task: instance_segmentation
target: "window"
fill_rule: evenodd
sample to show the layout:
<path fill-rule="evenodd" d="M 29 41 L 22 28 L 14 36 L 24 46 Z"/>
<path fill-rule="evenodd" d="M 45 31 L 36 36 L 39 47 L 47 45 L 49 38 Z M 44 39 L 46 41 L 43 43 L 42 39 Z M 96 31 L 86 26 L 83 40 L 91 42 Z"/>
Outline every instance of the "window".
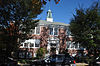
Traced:
<path fill-rule="evenodd" d="M 71 48 L 71 41 L 67 41 L 67 42 L 66 45 L 67 43 L 67 48 Z"/>
<path fill-rule="evenodd" d="M 30 43 L 30 48 L 33 47 L 34 47 L 34 43 Z"/>
<path fill-rule="evenodd" d="M 39 44 L 35 43 L 35 47 L 39 47 Z"/>
<path fill-rule="evenodd" d="M 32 58 L 32 53 L 30 51 L 29 58 Z"/>
<path fill-rule="evenodd" d="M 28 43 L 24 43 L 24 47 L 27 48 L 28 48 Z"/>
<path fill-rule="evenodd" d="M 40 43 L 40 40 L 38 39 L 36 39 L 35 43 L 35 47 L 39 47 Z"/>
<path fill-rule="evenodd" d="M 30 32 L 30 34 L 34 34 L 35 33 L 35 29 L 31 29 Z"/>
<path fill-rule="evenodd" d="M 19 57 L 21 58 L 25 58 L 25 52 L 19 52 Z"/>
<path fill-rule="evenodd" d="M 26 54 L 26 58 L 32 58 L 32 53 L 31 52 L 27 52 Z"/>
<path fill-rule="evenodd" d="M 68 29 L 67 28 L 66 32 L 69 37 L 71 35 L 71 31 Z"/>
<path fill-rule="evenodd" d="M 50 35 L 53 35 L 53 28 L 50 28 Z"/>
<path fill-rule="evenodd" d="M 21 47 L 23 47 L 23 44 L 20 44 Z"/>
<path fill-rule="evenodd" d="M 40 27 L 36 27 L 36 34 L 40 34 Z"/>
<path fill-rule="evenodd" d="M 55 28 L 54 31 L 54 35 L 58 35 L 58 28 Z"/>

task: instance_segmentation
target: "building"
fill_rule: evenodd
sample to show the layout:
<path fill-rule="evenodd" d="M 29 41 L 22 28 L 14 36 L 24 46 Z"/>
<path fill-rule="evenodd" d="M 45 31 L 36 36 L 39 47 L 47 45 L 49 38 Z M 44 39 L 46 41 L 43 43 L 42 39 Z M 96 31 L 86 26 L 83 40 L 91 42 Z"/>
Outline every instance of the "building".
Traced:
<path fill-rule="evenodd" d="M 20 48 L 24 50 L 27 48 L 29 52 L 30 52 L 32 53 L 28 55 L 30 55 L 36 57 L 36 52 L 38 48 L 46 48 L 48 52 L 48 54 L 55 54 L 53 53 L 57 54 L 62 53 L 67 49 L 69 49 L 69 53 L 72 53 L 72 50 L 78 48 L 79 48 L 79 44 L 77 45 L 73 45 L 75 44 L 71 41 L 73 40 L 71 34 L 71 33 L 69 28 L 70 24 L 66 24 L 59 22 L 54 22 L 53 19 L 51 10 L 49 9 L 47 13 L 47 17 L 46 20 L 40 20 L 37 27 L 34 28 L 36 29 L 32 29 L 30 33 L 32 36 L 32 38 L 31 39 L 24 41 L 26 42 L 21 43 L 21 44 Z"/>

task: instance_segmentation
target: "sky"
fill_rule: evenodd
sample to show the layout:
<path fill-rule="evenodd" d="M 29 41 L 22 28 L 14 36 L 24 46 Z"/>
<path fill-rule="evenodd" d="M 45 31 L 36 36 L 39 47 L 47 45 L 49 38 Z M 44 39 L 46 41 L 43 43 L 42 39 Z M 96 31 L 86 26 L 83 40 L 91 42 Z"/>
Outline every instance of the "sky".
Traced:
<path fill-rule="evenodd" d="M 54 20 L 54 22 L 59 22 L 67 24 L 71 23 L 70 22 L 71 18 L 73 18 L 73 13 L 74 15 L 76 11 L 75 10 L 75 9 L 80 7 L 84 8 L 88 8 L 89 7 L 96 1 L 99 1 L 97 0 L 59 0 L 61 1 L 57 4 L 55 4 L 54 0 L 51 0 L 51 2 L 49 2 L 44 6 L 43 7 L 43 11 L 39 16 L 38 14 L 38 19 L 42 20 L 46 20 L 47 12 L 49 8 L 51 9 L 53 18 Z"/>

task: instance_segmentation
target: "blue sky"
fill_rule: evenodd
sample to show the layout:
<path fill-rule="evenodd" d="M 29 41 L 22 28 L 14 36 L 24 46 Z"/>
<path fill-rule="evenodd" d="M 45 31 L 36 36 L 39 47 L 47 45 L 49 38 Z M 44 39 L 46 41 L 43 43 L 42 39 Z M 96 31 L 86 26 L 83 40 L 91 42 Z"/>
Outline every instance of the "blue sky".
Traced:
<path fill-rule="evenodd" d="M 47 12 L 49 8 L 49 6 L 52 12 L 54 21 L 56 22 L 60 22 L 68 24 L 70 23 L 70 19 L 74 16 L 72 15 L 75 14 L 75 9 L 80 7 L 79 6 L 79 5 L 83 8 L 87 8 L 91 6 L 93 3 L 94 2 L 99 0 L 60 0 L 59 4 L 55 4 L 54 0 L 51 0 L 51 2 L 49 2 L 43 7 L 43 11 L 39 16 L 38 14 L 38 19 L 43 20 L 45 20 L 47 15 Z"/>

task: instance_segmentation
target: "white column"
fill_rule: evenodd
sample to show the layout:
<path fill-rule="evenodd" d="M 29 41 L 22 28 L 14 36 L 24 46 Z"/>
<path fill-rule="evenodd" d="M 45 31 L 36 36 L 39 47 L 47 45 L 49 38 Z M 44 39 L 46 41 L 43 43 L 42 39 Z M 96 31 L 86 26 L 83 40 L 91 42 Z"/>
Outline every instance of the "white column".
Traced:
<path fill-rule="evenodd" d="M 73 47 L 75 50 L 75 45 L 73 43 Z"/>
<path fill-rule="evenodd" d="M 24 46 L 24 42 L 23 44 L 22 42 L 23 46 L 21 47 L 26 48 Z"/>
<path fill-rule="evenodd" d="M 30 43 L 28 43 L 28 48 L 30 48 Z"/>
<path fill-rule="evenodd" d="M 59 54 L 59 44 L 57 44 L 56 47 L 56 54 Z"/>
<path fill-rule="evenodd" d="M 71 43 L 69 48 L 73 47 L 72 46 Z"/>
<path fill-rule="evenodd" d="M 79 42 L 78 44 L 78 49 L 79 47 Z"/>
<path fill-rule="evenodd" d="M 48 49 L 50 54 L 50 48 L 51 48 L 50 44 L 48 44 Z"/>
<path fill-rule="evenodd" d="M 35 31 L 34 34 L 36 34 L 36 28 L 38 27 L 35 27 Z"/>
<path fill-rule="evenodd" d="M 36 53 L 34 53 L 34 57 L 36 57 Z"/>
<path fill-rule="evenodd" d="M 36 39 L 34 39 L 34 49 L 35 47 Z"/>
<path fill-rule="evenodd" d="M 34 44 L 33 48 L 35 48 L 35 39 L 32 40 L 34 40 Z"/>
<path fill-rule="evenodd" d="M 40 33 L 41 35 L 41 30 L 42 26 L 38 27 L 40 28 Z"/>

